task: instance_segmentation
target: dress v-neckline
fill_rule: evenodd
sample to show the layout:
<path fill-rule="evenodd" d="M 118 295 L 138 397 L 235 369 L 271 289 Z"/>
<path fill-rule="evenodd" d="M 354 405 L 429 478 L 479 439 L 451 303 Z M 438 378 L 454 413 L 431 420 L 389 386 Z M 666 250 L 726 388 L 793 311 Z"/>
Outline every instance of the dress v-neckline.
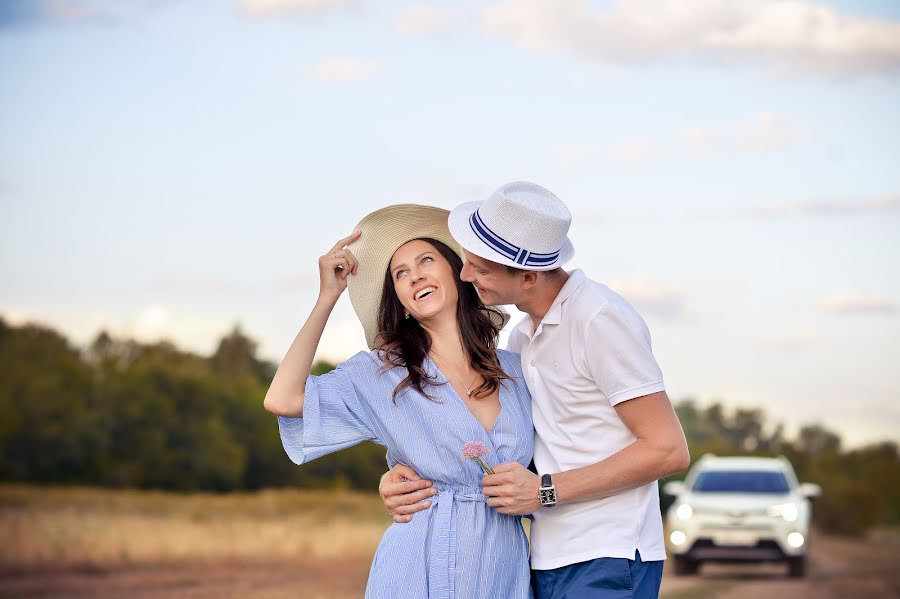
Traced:
<path fill-rule="evenodd" d="M 490 436 L 499 422 L 504 410 L 503 393 L 504 387 L 502 379 L 498 387 L 498 402 L 501 407 L 490 428 L 485 428 L 484 425 L 472 411 L 456 390 L 450 381 L 430 356 L 426 356 L 426 358 L 434 368 L 436 372 L 447 386 L 449 387 L 464 409 L 471 418 L 486 435 Z"/>

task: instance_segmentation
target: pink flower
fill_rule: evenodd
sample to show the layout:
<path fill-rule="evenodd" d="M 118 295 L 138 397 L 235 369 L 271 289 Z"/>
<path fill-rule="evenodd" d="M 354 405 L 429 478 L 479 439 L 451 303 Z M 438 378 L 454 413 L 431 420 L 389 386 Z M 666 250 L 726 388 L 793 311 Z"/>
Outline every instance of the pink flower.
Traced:
<path fill-rule="evenodd" d="M 464 444 L 461 452 L 461 456 L 464 460 L 471 461 L 475 461 L 482 469 L 486 474 L 494 474 L 493 470 L 492 470 L 483 459 L 491 452 L 483 443 L 475 441 L 471 441 Z"/>
<path fill-rule="evenodd" d="M 471 461 L 489 454 L 489 450 L 483 443 L 475 441 L 471 441 L 464 444 L 462 451 L 462 458 Z"/>

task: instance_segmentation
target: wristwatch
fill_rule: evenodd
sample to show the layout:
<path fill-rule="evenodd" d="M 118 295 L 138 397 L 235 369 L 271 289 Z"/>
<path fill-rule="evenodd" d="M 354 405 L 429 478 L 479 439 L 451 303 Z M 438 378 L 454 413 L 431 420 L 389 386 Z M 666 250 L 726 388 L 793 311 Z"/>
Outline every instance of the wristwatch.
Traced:
<path fill-rule="evenodd" d="M 541 484 L 539 488 L 539 496 L 540 502 L 543 507 L 551 507 L 557 504 L 557 500 L 556 489 L 552 482 L 550 474 L 543 474 L 541 480 Z"/>

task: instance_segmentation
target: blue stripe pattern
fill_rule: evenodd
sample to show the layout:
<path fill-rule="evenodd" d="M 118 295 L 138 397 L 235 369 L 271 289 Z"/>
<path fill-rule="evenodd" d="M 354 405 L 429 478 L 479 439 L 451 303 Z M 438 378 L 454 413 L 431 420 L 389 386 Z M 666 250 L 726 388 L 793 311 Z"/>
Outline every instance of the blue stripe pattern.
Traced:
<path fill-rule="evenodd" d="M 522 266 L 544 266 L 557 260 L 561 250 L 547 254 L 532 253 L 509 242 L 498 235 L 485 224 L 477 209 L 472 214 L 469 219 L 470 226 L 478 238 L 496 252 Z"/>
<path fill-rule="evenodd" d="M 486 505 L 480 483 L 483 471 L 475 463 L 462 460 L 459 452 L 466 441 L 481 441 L 492 451 L 485 459 L 489 465 L 517 461 L 527 467 L 532 458 L 534 437 L 530 397 L 522 374 L 519 354 L 498 350 L 500 365 L 514 380 L 503 382 L 500 392 L 501 413 L 487 432 L 454 390 L 430 358 L 423 366 L 436 377 L 437 384 L 426 388 L 433 401 L 409 389 L 399 395 L 395 406 L 391 398 L 394 387 L 407 375 L 404 368 L 385 369 L 376 352 L 360 352 L 327 375 L 307 379 L 303 418 L 277 418 L 283 445 L 290 459 L 298 465 L 367 440 L 386 446 L 388 466 L 400 463 L 410 465 L 424 478 L 432 480 L 439 493 L 433 497 L 431 507 L 413 515 L 411 523 L 390 525 L 384 535 L 372 563 L 365 597 L 382 599 L 430 597 L 452 599 L 492 597 L 517 599 L 531 597 L 527 541 L 519 518 L 503 515 Z"/>

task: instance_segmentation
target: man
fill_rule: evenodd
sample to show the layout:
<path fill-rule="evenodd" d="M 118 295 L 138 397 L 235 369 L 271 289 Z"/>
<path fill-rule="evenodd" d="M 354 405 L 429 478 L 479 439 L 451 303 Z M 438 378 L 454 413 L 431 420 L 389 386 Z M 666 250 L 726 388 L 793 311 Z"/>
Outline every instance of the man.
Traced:
<path fill-rule="evenodd" d="M 466 203 L 450 212 L 449 230 L 464 249 L 466 261 L 460 278 L 474 284 L 485 305 L 513 304 L 528 315 L 512 330 L 507 349 L 521 354 L 522 366 L 532 398 L 536 474 L 515 463 L 497 465 L 482 481 L 487 503 L 505 514 L 533 514 L 531 533 L 532 588 L 536 597 L 658 597 L 665 551 L 656 480 L 687 468 L 689 460 L 684 434 L 665 391 L 662 374 L 652 354 L 649 332 L 640 315 L 619 295 L 576 270 L 568 273 L 560 267 L 575 254 L 567 235 L 572 216 L 555 194 L 533 183 L 517 182 L 502 186 L 487 201 Z M 399 464 L 382 478 L 380 491 L 396 522 L 407 522 L 414 512 L 428 508 L 433 490 L 410 469 Z"/>

